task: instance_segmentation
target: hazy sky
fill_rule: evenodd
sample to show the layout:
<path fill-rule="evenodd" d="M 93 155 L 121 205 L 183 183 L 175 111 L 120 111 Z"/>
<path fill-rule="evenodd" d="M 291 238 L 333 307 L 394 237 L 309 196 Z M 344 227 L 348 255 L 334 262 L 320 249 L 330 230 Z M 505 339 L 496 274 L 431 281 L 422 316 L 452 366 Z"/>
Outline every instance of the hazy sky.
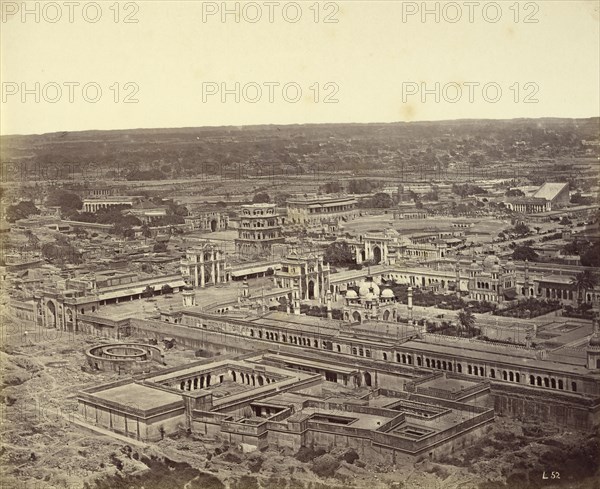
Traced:
<path fill-rule="evenodd" d="M 358 1 L 318 2 L 312 1 L 295 2 L 107 1 L 25 2 L 30 12 L 24 15 L 22 2 L 2 2 L 2 21 L 0 38 L 2 89 L 1 134 L 27 134 L 68 130 L 335 122 L 380 122 L 469 118 L 558 117 L 588 117 L 600 115 L 600 42 L 598 1 L 474 1 L 444 2 Z"/>

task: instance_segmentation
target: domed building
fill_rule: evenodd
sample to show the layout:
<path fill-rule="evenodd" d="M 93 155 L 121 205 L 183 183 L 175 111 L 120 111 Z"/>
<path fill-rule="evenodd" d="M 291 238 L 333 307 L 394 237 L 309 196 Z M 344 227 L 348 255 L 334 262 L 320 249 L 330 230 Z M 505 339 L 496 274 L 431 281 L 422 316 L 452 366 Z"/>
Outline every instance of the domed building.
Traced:
<path fill-rule="evenodd" d="M 353 289 L 349 288 L 345 295 L 345 305 L 343 311 L 343 316 L 345 320 L 353 322 L 362 322 L 366 320 L 395 320 L 397 316 L 397 312 L 395 307 L 396 299 L 392 290 L 388 288 L 382 290 L 378 284 L 374 282 L 372 276 L 367 276 L 365 279 L 357 284 L 358 293 Z"/>
<path fill-rule="evenodd" d="M 370 293 L 378 297 L 380 293 L 380 288 L 374 281 L 373 283 L 372 277 L 367 277 L 366 279 L 358 284 L 359 291 L 358 293 L 360 298 L 364 298 Z"/>
<path fill-rule="evenodd" d="M 513 263 L 509 261 L 503 264 L 495 254 L 490 254 L 479 262 L 474 259 L 467 270 L 469 278 L 468 291 L 469 289 L 469 298 L 474 300 L 500 303 L 506 300 L 511 300 L 515 298 L 517 294 L 516 287 L 516 271 Z"/>
<path fill-rule="evenodd" d="M 394 294 L 392 290 L 388 288 L 386 288 L 381 292 L 380 297 L 380 301 L 383 303 L 391 302 L 395 302 L 396 299 Z"/>

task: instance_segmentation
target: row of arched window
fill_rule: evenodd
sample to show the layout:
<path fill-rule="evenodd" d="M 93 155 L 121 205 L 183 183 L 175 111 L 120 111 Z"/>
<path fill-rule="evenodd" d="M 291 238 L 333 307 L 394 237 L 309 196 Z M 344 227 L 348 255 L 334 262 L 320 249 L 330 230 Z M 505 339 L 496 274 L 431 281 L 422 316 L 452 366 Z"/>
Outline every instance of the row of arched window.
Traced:
<path fill-rule="evenodd" d="M 205 376 L 203 375 L 196 377 L 187 379 L 181 381 L 179 386 L 180 390 L 185 390 L 189 391 L 211 386 L 211 375 L 209 374 Z"/>
<path fill-rule="evenodd" d="M 371 358 L 371 351 L 368 349 L 359 348 L 355 347 L 352 347 L 351 351 L 353 355 L 364 356 L 368 358 Z M 341 348 L 339 344 L 338 347 L 338 351 L 342 349 Z"/>
<path fill-rule="evenodd" d="M 260 375 L 250 374 L 248 373 L 231 371 L 231 380 L 238 383 L 243 384 L 255 386 L 262 386 L 276 381 L 276 380 L 266 376 Z"/>
<path fill-rule="evenodd" d="M 464 373 L 462 363 L 456 363 L 455 368 L 453 362 L 416 356 L 406 353 L 396 353 L 396 362 L 403 364 L 442 370 L 452 372 L 463 373 L 480 377 L 486 377 L 485 367 L 477 365 L 467 364 Z M 501 379 L 508 382 L 521 383 L 521 373 L 507 370 L 497 370 L 492 367 L 489 371 L 489 377 L 493 379 Z M 529 384 L 562 390 L 566 387 L 563 381 L 545 377 L 535 377 L 531 374 Z M 301 346 L 305 346 L 319 348 L 318 340 L 297 336 L 281 334 L 281 341 Z M 372 353 L 370 349 L 352 346 L 350 350 L 351 354 L 368 358 L 372 358 Z M 280 337 L 278 333 L 264 332 L 264 338 L 269 340 L 278 341 Z M 324 340 L 321 347 L 333 351 L 333 343 Z M 571 382 L 571 391 L 577 392 L 577 382 Z M 382 359 L 388 362 L 388 352 L 382 352 Z M 336 344 L 336 350 L 338 354 L 342 352 L 341 344 Z M 255 338 L 255 331 L 251 328 L 250 336 Z M 263 332 L 258 330 L 258 338 L 263 338 Z"/>
<path fill-rule="evenodd" d="M 561 379 L 556 379 L 549 377 L 544 377 L 529 375 L 529 385 L 537 386 L 561 390 L 565 390 L 565 382 Z M 492 367 L 489 371 L 489 377 L 493 379 L 502 379 L 503 381 L 521 383 L 521 373 L 507 370 L 497 370 Z M 428 368 L 438 369 L 453 372 L 453 363 L 449 361 L 438 360 L 425 358 L 425 366 Z M 467 364 L 465 373 L 469 375 L 484 377 L 486 376 L 484 367 L 475 365 Z M 396 356 L 397 363 L 412 364 L 412 355 L 397 353 Z M 463 373 L 463 367 L 461 363 L 456 363 L 456 373 Z M 571 391 L 577 392 L 577 381 L 571 381 Z M 416 357 L 417 365 L 422 367 L 422 358 Z M 385 352 L 382 359 L 387 360 L 387 355 Z"/>
<path fill-rule="evenodd" d="M 562 379 L 557 379 L 549 377 L 545 377 L 530 375 L 529 378 L 529 385 L 541 386 L 554 389 L 563 390 L 566 388 Z M 577 392 L 577 384 L 574 380 L 571 383 L 571 391 Z"/>
<path fill-rule="evenodd" d="M 229 374 L 232 381 L 237 383 L 255 386 L 262 386 L 276 381 L 276 379 L 262 375 L 258 375 L 242 372 L 231 371 Z M 179 389 L 189 391 L 206 388 L 210 387 L 212 378 L 210 374 L 206 374 L 179 381 Z M 225 375 L 218 375 L 218 383 L 223 383 L 225 379 Z"/>
<path fill-rule="evenodd" d="M 262 330 L 254 331 L 254 329 L 250 329 L 250 337 L 257 337 L 260 339 L 265 339 L 273 341 L 280 341 L 280 337 L 282 342 L 302 346 L 319 348 L 319 340 L 315 339 L 311 340 L 312 339 L 300 336 L 281 334 L 281 338 L 278 333 L 270 332 L 265 332 L 264 335 Z M 324 349 L 332 349 L 327 347 L 332 343 L 324 340 L 321 344 Z M 338 352 L 341 352 L 340 346 L 338 344 Z"/>

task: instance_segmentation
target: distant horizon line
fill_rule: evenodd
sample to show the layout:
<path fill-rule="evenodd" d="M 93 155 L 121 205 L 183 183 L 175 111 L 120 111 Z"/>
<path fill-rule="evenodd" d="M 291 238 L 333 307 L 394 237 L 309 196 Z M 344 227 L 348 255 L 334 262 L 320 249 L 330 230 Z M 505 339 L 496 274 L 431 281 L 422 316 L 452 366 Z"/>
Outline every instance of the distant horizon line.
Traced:
<path fill-rule="evenodd" d="M 59 130 L 41 133 L 22 133 L 0 134 L 0 138 L 5 137 L 20 137 L 43 136 L 65 133 L 106 132 L 142 131 L 157 130 L 213 129 L 228 128 L 275 127 L 308 126 L 320 126 L 327 125 L 331 126 L 354 125 L 378 125 L 411 124 L 420 124 L 485 121 L 488 122 L 494 121 L 499 122 L 522 121 L 530 120 L 532 121 L 549 120 L 589 120 L 600 119 L 600 115 L 595 116 L 577 117 L 553 116 L 531 117 L 497 118 L 466 118 L 427 120 L 404 121 L 396 121 L 348 122 L 315 122 L 293 123 L 267 123 L 245 124 L 234 124 L 191 126 L 161 127 L 140 127 L 105 129 L 89 129 L 67 130 Z"/>

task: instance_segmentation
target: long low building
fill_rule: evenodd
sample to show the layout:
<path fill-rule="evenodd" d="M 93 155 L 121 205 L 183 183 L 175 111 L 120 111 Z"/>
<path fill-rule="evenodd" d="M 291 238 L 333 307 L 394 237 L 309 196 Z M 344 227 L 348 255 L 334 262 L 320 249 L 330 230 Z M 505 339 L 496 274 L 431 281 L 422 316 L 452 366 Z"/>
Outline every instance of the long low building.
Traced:
<path fill-rule="evenodd" d="M 482 430 L 495 419 L 493 409 L 469 403 L 475 398 L 484 402 L 489 393 L 489 385 L 485 382 L 474 380 L 455 374 L 426 374 L 406 384 L 406 390 L 369 389 L 357 382 L 350 386 L 339 385 L 333 372 L 324 377 L 314 371 L 324 367 L 336 370 L 317 360 L 303 360 L 270 351 L 236 356 L 220 356 L 142 376 L 134 380 L 127 380 L 86 389 L 78 394 L 79 417 L 83 422 L 140 440 L 153 441 L 182 429 L 205 436 L 217 436 L 231 444 L 245 444 L 261 449 L 273 447 L 297 450 L 303 446 L 352 448 L 363 455 L 367 450 L 392 463 L 399 456 L 438 456 L 448 453 L 481 435 Z M 341 369 L 345 375 L 360 379 L 360 372 L 351 367 Z"/>
<path fill-rule="evenodd" d="M 304 196 L 291 198 L 287 200 L 287 225 L 296 225 L 309 228 L 317 228 L 334 224 L 340 221 L 347 221 L 358 217 L 357 200 L 353 197 L 348 196 L 326 195 L 308 195 Z"/>
<path fill-rule="evenodd" d="M 132 207 L 144 198 L 141 196 L 108 196 L 104 197 L 98 198 L 83 199 L 83 211 L 92 213 L 102 209 L 108 209 L 117 207 L 122 208 Z"/>
<path fill-rule="evenodd" d="M 345 385 L 354 382 L 348 372 L 334 370 L 338 367 L 354 368 L 361 372 L 361 383 L 371 388 L 402 390 L 406 381 L 427 372 L 441 372 L 489 382 L 492 399 L 500 412 L 516 417 L 531 416 L 579 429 L 586 429 L 600 424 L 600 330 L 596 321 L 593 329 L 583 324 L 558 323 L 543 332 L 555 346 L 522 346 L 425 333 L 422 328 L 395 321 L 366 321 L 360 324 L 275 312 L 259 315 L 235 313 L 208 314 L 193 308 L 161 313 L 162 320 L 130 319 L 126 327 L 121 324 L 114 335 L 163 339 L 167 336 L 183 347 L 214 351 L 222 354 L 247 352 L 253 350 L 272 349 L 296 355 L 298 360 L 287 364 L 306 369 L 308 360 L 325 363 L 328 367 L 312 370 Z M 543 338 L 535 340 L 543 344 Z"/>

